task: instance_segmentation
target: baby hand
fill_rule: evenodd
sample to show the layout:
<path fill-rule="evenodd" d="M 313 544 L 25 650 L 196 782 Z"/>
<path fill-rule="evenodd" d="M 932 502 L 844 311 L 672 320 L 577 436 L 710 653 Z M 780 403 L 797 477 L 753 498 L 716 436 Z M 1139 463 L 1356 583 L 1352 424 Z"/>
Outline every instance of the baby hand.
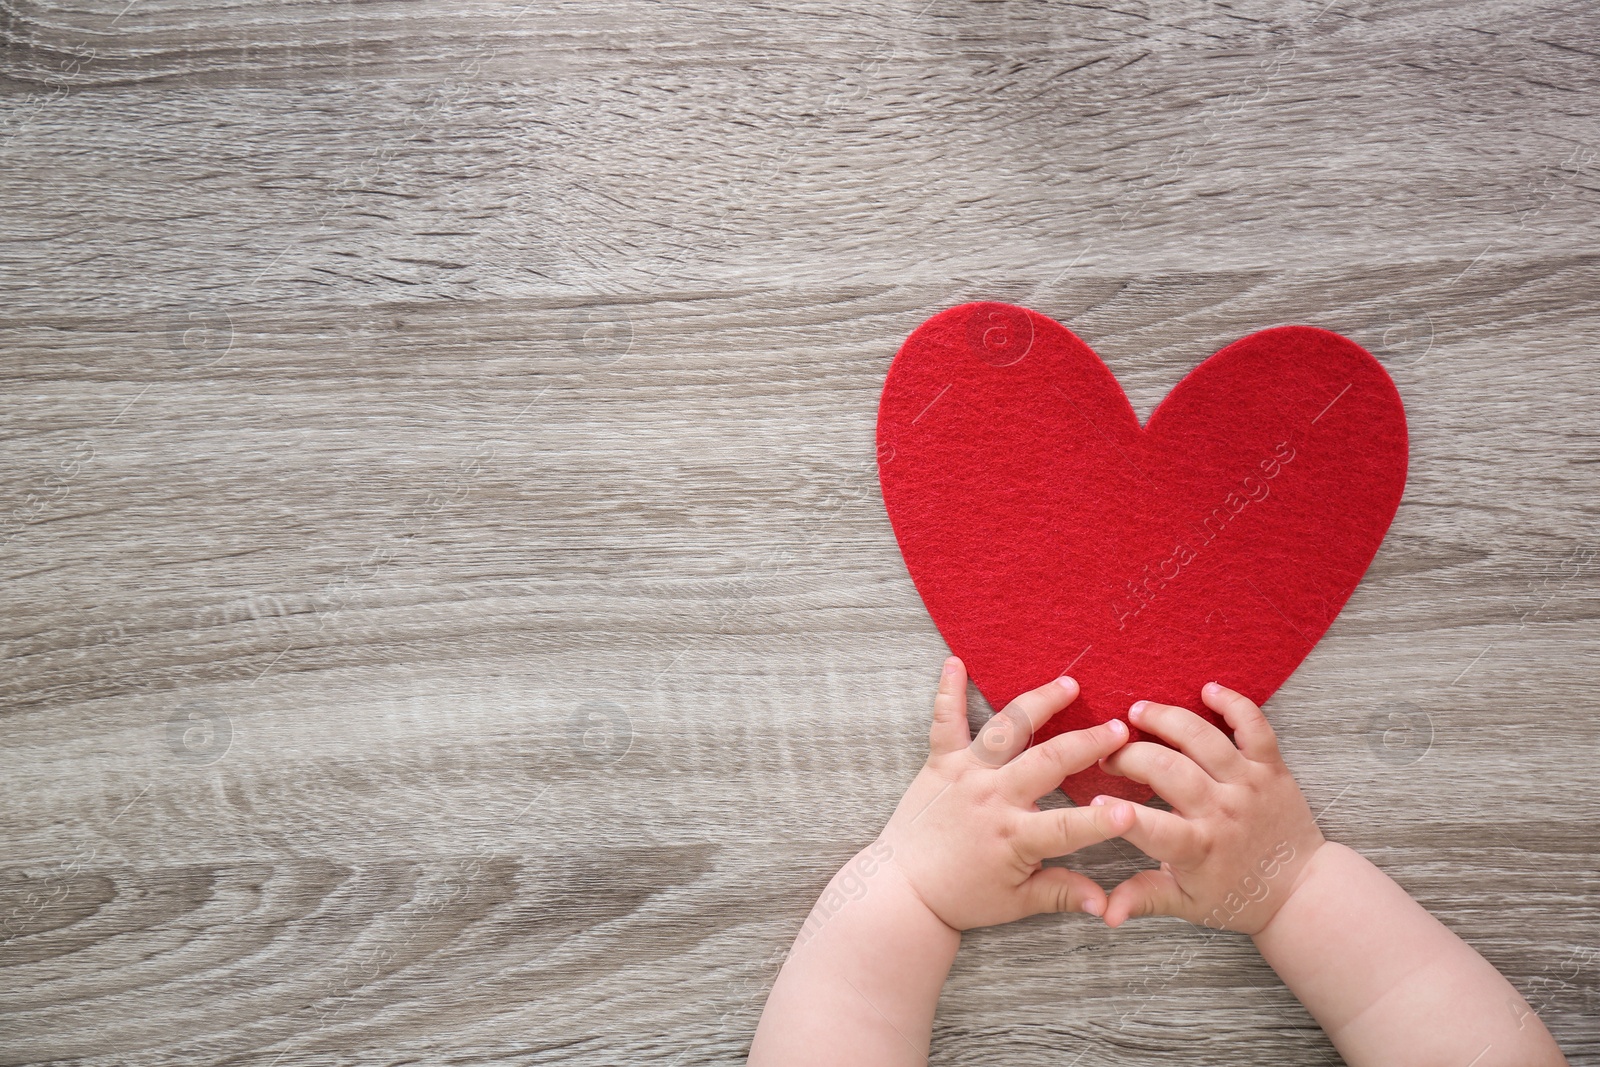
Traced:
<path fill-rule="evenodd" d="M 1142 871 L 1113 889 L 1103 918 L 1113 928 L 1132 916 L 1171 915 L 1213 928 L 1256 934 L 1266 926 L 1297 886 L 1305 865 L 1325 841 L 1299 788 L 1279 754 L 1275 735 L 1258 706 L 1242 695 L 1213 682 L 1202 688 L 1202 700 L 1225 719 L 1237 740 L 1237 746 L 1220 730 L 1188 709 L 1145 701 L 1133 705 L 1128 717 L 1139 728 L 1173 745 L 1173 749 L 1146 742 L 1131 743 L 1100 762 L 1106 771 L 1149 785 L 1176 810 L 1172 813 L 1135 804 L 1136 823 L 1121 835 L 1161 864 L 1159 870 Z M 1105 806 L 1111 798 L 1097 797 L 1091 806 Z"/>
<path fill-rule="evenodd" d="M 1008 922 L 1036 913 L 1078 911 L 1101 916 L 1107 903 L 1104 891 L 1090 879 L 1059 867 L 1043 867 L 1040 862 L 1116 836 L 1132 823 L 1135 805 L 1120 801 L 1094 808 L 1074 807 L 1041 812 L 1034 802 L 1068 777 L 1123 746 L 1129 734 L 1120 720 L 1060 735 L 1029 749 L 1029 742 L 1039 727 L 1078 696 L 1077 682 L 1063 677 L 1019 696 L 986 723 L 973 741 L 967 724 L 965 667 L 957 657 L 946 660 L 935 701 L 929 758 L 892 815 L 881 839 L 892 851 L 892 862 L 924 905 L 950 927 L 959 930 Z"/>

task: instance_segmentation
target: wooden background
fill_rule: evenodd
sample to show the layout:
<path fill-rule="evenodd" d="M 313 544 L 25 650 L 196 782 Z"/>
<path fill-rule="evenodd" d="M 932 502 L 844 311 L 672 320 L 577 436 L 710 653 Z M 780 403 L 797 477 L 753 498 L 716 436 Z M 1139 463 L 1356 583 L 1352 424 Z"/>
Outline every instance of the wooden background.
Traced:
<path fill-rule="evenodd" d="M 872 432 L 882 375 L 902 337 L 933 311 L 976 297 L 1022 302 L 1067 322 L 1106 357 L 1143 415 L 1199 360 L 1246 331 L 1307 320 L 1349 334 L 1389 365 L 1408 406 L 1413 450 L 1406 499 L 1374 566 L 1333 629 L 1268 708 L 1327 834 L 1362 850 L 1509 975 L 1577 1063 L 1600 1064 L 1600 724 L 1599 441 L 1594 339 L 1600 332 L 1600 11 L 1588 3 L 1120 0 L 1106 5 L 949 0 L 793 5 L 358 3 L 267 0 L 0 2 L 1 514 L 0 1062 L 94 1064 L 739 1063 L 782 953 L 832 870 L 875 834 L 920 762 L 942 645 L 905 573 L 877 491 Z M 1331 1045 L 1244 939 L 1154 919 L 1116 930 L 1056 916 L 969 935 L 941 1003 L 932 1057 L 938 1064 L 1336 1064 Z M 1109 886 L 1141 864 L 1117 841 L 1080 855 L 1080 867 Z"/>

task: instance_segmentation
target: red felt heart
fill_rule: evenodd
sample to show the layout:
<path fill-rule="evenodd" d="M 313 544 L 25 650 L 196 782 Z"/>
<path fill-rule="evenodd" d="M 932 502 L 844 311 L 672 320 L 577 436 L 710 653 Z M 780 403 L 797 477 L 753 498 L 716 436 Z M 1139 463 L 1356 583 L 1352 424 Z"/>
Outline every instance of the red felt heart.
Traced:
<path fill-rule="evenodd" d="M 1372 560 L 1398 506 L 1406 478 L 1408 443 L 1403 404 L 1385 369 L 1366 350 L 1338 334 L 1310 326 L 1278 326 L 1244 337 L 1204 361 L 1173 390 L 1142 427 L 1112 372 L 1077 336 L 1045 315 L 1012 305 L 975 302 L 940 312 L 915 329 L 898 352 L 885 381 L 878 417 L 879 472 L 885 504 L 911 576 L 935 623 L 994 709 L 1065 671 L 1079 680 L 1082 695 L 1033 740 L 1121 717 L 1138 698 L 1186 706 L 1227 729 L 1199 700 L 1202 684 L 1215 679 L 1264 704 L 1330 626 Z M 1091 767 L 1061 784 L 1079 805 L 1100 793 L 1143 801 L 1149 788 Z"/>

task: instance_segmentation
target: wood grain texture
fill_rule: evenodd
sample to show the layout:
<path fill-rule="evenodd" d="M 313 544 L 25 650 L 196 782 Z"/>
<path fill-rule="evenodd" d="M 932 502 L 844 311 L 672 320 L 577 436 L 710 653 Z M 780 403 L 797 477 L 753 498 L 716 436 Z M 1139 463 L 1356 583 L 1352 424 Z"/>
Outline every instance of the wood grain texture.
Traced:
<path fill-rule="evenodd" d="M 0 1063 L 17 1064 L 739 1063 L 786 945 L 832 870 L 875 833 L 919 764 L 942 645 L 904 570 L 878 496 L 872 443 L 878 389 L 898 342 L 929 313 L 970 298 L 1023 302 L 1067 323 L 1106 357 L 1143 417 L 1197 361 L 1271 322 L 1307 321 L 1348 333 L 1388 364 L 1407 404 L 1413 451 L 1406 498 L 1373 568 L 1325 639 L 1269 707 L 1292 765 L 1329 835 L 1362 850 L 1497 965 L 1542 1013 L 1574 1064 L 1600 1064 L 1600 724 L 1600 439 L 1593 337 L 1599 332 L 1600 11 L 1583 3 L 982 3 L 948 0 L 700 9 L 662 4 L 326 3 L 220 0 L 0 2 L 0 571 L 7 606 L 0 620 Z M 940 1064 L 1336 1064 L 1331 1045 L 1245 941 L 1156 920 L 1109 932 L 1093 923 L 1040 918 L 968 936 L 940 1007 L 932 1059 Z M 1081 854 L 1079 867 L 1108 886 L 1142 864 L 1115 841 Z"/>

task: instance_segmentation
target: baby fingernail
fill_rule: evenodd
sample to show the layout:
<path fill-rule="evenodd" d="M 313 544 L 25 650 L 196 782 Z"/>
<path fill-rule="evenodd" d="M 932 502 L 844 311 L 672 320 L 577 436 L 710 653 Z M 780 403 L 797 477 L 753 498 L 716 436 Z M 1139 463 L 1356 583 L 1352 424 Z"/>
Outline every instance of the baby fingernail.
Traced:
<path fill-rule="evenodd" d="M 1108 802 L 1108 798 L 1103 795 L 1096 795 L 1091 802 L 1091 806 L 1101 806 Z"/>
<path fill-rule="evenodd" d="M 1118 736 L 1126 736 L 1128 731 L 1127 725 L 1121 719 L 1114 719 L 1109 721 L 1108 725 L 1111 732 Z"/>
<path fill-rule="evenodd" d="M 1144 712 L 1146 701 L 1138 701 L 1131 706 L 1129 710 L 1129 715 L 1130 719 L 1139 717 Z"/>
<path fill-rule="evenodd" d="M 1104 904 L 1097 899 L 1089 899 L 1082 902 L 1081 907 L 1082 911 L 1088 914 L 1098 917 L 1102 915 L 1104 911 Z"/>
<path fill-rule="evenodd" d="M 953 656 L 947 658 L 944 663 L 942 673 L 947 676 L 955 673 L 958 661 Z"/>
<path fill-rule="evenodd" d="M 1078 688 L 1075 679 L 1067 675 L 1062 675 L 1056 679 L 1056 683 L 1066 690 L 1074 691 Z"/>
<path fill-rule="evenodd" d="M 1122 820 L 1132 815 L 1132 810 L 1131 806 L 1125 803 L 1117 804 L 1113 809 L 1112 815 L 1115 820 Z"/>

